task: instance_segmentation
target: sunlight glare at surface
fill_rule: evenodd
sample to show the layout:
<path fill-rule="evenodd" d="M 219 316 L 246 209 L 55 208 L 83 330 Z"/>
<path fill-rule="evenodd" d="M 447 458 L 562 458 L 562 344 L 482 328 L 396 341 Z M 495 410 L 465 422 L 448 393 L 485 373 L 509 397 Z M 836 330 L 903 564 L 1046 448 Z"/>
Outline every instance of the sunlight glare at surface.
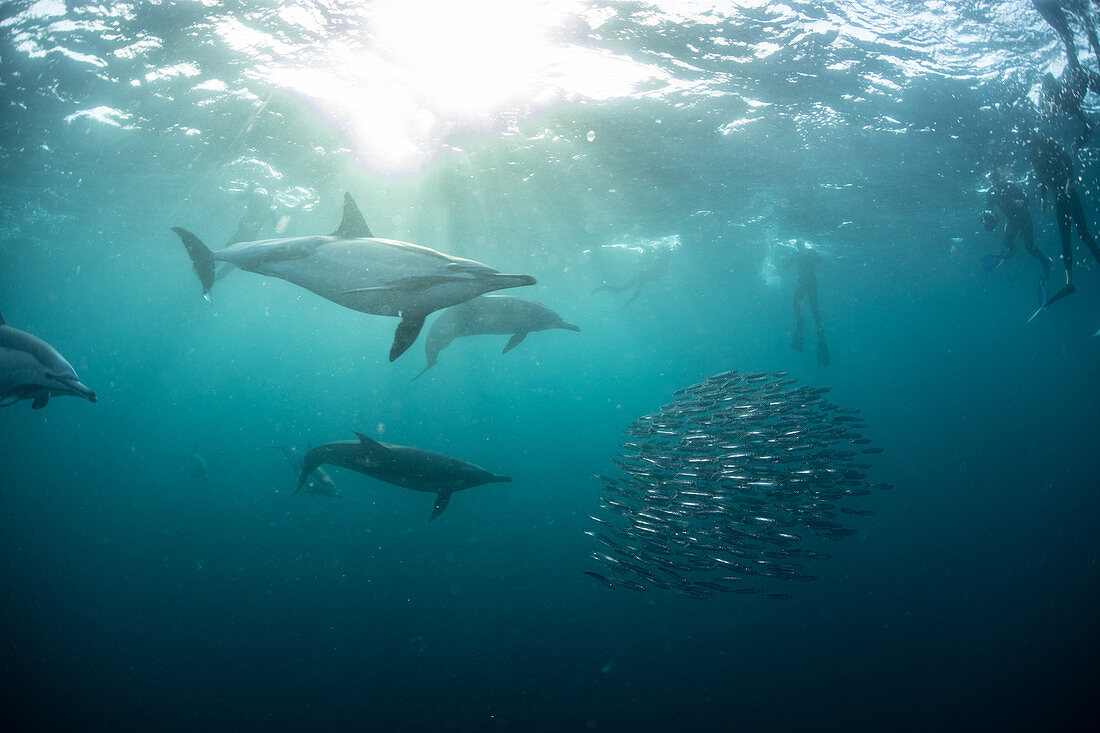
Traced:
<path fill-rule="evenodd" d="M 605 100 L 632 95 L 646 82 L 665 79 L 665 72 L 610 51 L 568 41 L 569 27 L 589 27 L 583 2 L 548 2 L 544 0 L 473 0 L 459 4 L 445 0 L 383 0 L 363 6 L 361 33 L 331 38 L 305 54 L 264 67 L 262 73 L 268 82 L 308 99 L 320 116 L 335 125 L 370 168 L 382 173 L 400 173 L 418 169 L 435 153 L 448 148 L 454 135 L 493 128 L 506 115 L 513 119 L 567 101 L 582 99 Z"/>

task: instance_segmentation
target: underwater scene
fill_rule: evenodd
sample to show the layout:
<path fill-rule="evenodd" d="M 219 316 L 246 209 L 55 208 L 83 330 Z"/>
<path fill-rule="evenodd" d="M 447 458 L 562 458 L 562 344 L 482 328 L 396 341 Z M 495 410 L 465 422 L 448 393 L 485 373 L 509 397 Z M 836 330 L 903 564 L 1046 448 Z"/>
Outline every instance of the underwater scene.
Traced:
<path fill-rule="evenodd" d="M 1100 669 L 1100 429 L 1100 74 L 1100 3 L 1087 0 L 239 0 L 122 1 L 22 0 L 0 4 L 0 593 L 5 730 L 752 731 L 1095 730 Z"/>

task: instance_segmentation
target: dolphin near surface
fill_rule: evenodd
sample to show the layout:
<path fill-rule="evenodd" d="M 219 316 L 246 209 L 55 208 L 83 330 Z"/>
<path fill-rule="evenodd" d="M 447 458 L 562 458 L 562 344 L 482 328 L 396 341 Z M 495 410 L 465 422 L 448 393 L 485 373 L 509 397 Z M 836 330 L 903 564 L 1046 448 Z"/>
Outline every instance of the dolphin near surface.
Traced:
<path fill-rule="evenodd" d="M 311 473 L 322 464 L 335 465 L 351 469 L 382 481 L 413 490 L 436 494 L 436 500 L 429 521 L 436 519 L 446 509 L 453 492 L 489 483 L 511 482 L 511 477 L 495 475 L 475 465 L 456 458 L 415 448 L 379 442 L 359 433 L 355 433 L 358 439 L 333 442 L 311 448 L 304 457 L 298 484 L 298 492 L 305 485 Z"/>
<path fill-rule="evenodd" d="M 532 276 L 503 274 L 480 262 L 454 257 L 420 245 L 374 237 L 349 193 L 345 195 L 344 215 L 339 228 L 332 235 L 274 239 L 236 243 L 215 252 L 207 248 L 197 236 L 177 226 L 172 229 L 181 238 L 203 287 L 206 298 L 214 284 L 216 262 L 228 262 L 243 270 L 286 280 L 345 307 L 369 314 L 400 317 L 389 357 L 392 362 L 413 344 L 430 313 L 492 291 L 535 284 Z"/>
<path fill-rule="evenodd" d="M 439 352 L 457 338 L 482 334 L 511 335 L 502 352 L 507 353 L 521 343 L 530 332 L 552 329 L 580 331 L 578 326 L 565 322 L 560 315 L 538 302 L 518 297 L 501 295 L 477 297 L 445 310 L 437 317 L 427 335 L 425 345 L 427 364 L 413 380 L 417 379 L 436 364 Z"/>
<path fill-rule="evenodd" d="M 74 369 L 58 351 L 40 338 L 7 325 L 0 313 L 0 408 L 25 399 L 33 400 L 32 409 L 45 408 L 51 396 L 69 395 L 81 397 L 92 402 L 98 401 L 95 392 L 79 381 Z"/>

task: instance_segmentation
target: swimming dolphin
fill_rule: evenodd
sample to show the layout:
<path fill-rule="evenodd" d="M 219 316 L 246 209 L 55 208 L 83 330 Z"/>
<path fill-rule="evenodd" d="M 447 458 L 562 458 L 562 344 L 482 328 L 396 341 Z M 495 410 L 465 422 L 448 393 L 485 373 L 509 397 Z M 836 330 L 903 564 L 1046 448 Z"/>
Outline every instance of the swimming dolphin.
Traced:
<path fill-rule="evenodd" d="M 262 240 L 236 243 L 213 253 L 191 232 L 174 226 L 192 261 L 207 298 L 215 280 L 215 262 L 228 262 L 243 270 L 286 280 L 348 308 L 370 314 L 401 317 L 389 356 L 392 362 L 413 344 L 430 313 L 491 291 L 534 284 L 535 278 L 525 275 L 507 275 L 479 262 L 450 256 L 423 246 L 374 237 L 350 195 L 345 193 L 344 215 L 340 226 L 332 235 Z"/>
<path fill-rule="evenodd" d="M 343 498 L 330 475 L 319 466 L 310 473 L 310 477 L 305 487 L 308 493 L 320 495 L 332 498 Z M 286 446 L 271 446 L 271 448 L 281 451 L 286 459 L 295 477 L 300 475 L 303 464 L 303 454 L 296 447 Z"/>
<path fill-rule="evenodd" d="M 575 331 L 580 331 L 578 326 L 565 322 L 556 312 L 537 302 L 512 296 L 481 296 L 447 309 L 437 317 L 428 333 L 425 346 L 427 365 L 413 380 L 417 379 L 436 363 L 439 352 L 450 344 L 455 338 L 485 334 L 511 334 L 502 353 L 507 353 L 520 344 L 530 332 L 557 328 Z"/>
<path fill-rule="evenodd" d="M 189 477 L 197 479 L 206 482 L 210 481 L 208 464 L 205 458 L 199 453 L 196 448 L 193 452 L 183 457 L 184 465 Z"/>
<path fill-rule="evenodd" d="M 98 401 L 95 392 L 80 382 L 72 366 L 56 349 L 35 336 L 8 326 L 0 313 L 0 407 L 10 405 L 20 400 L 32 399 L 32 409 L 40 409 L 46 406 L 50 397 L 56 395 L 69 395 L 82 397 L 92 402 Z"/>
<path fill-rule="evenodd" d="M 337 441 L 312 448 L 305 455 L 299 479 L 298 492 L 305 484 L 310 473 L 322 464 L 336 465 L 351 469 L 385 482 L 418 491 L 433 493 L 437 495 L 429 521 L 438 517 L 446 508 L 453 492 L 488 483 L 511 482 L 511 477 L 495 475 L 477 466 L 453 457 L 404 446 L 382 443 L 356 432 L 357 440 Z"/>

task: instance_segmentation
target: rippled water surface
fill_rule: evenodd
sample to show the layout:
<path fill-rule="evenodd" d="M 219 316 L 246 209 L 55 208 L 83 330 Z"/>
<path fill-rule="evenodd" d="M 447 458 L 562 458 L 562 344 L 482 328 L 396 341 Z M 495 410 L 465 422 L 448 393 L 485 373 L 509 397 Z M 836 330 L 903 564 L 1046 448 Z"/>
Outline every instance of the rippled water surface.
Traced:
<path fill-rule="evenodd" d="M 99 395 L 98 404 L 61 396 L 37 412 L 25 401 L 0 410 L 0 565 L 5 715 L 28 729 L 718 730 L 995 730 L 1083 727 L 1097 673 L 1097 568 L 1100 267 L 1075 239 L 1077 293 L 1026 322 L 1036 307 L 1037 263 L 1022 252 L 988 275 L 978 263 L 1002 244 L 978 223 L 989 170 L 1020 181 L 1031 168 L 1016 128 L 1035 122 L 1041 76 L 1064 69 L 1064 46 L 1027 0 L 794 2 L 443 0 L 86 3 L 42 0 L 0 4 L 0 303 L 7 324 L 49 340 Z M 781 596 L 612 590 L 593 578 L 591 526 L 627 427 L 673 400 L 672 392 L 728 370 L 787 373 L 864 418 L 877 453 L 868 480 L 894 486 L 864 497 L 843 541 L 804 540 L 832 556 Z M 503 356 L 507 335 L 457 339 L 423 377 L 425 334 L 397 361 L 387 359 L 397 319 L 350 311 L 276 278 L 236 271 L 217 282 L 209 304 L 172 227 L 184 227 L 219 249 L 252 217 L 262 238 L 327 234 L 336 228 L 349 191 L 376 236 L 416 243 L 539 281 L 508 293 L 541 301 L 581 329 L 537 332 Z M 352 431 L 469 460 L 514 480 L 457 493 L 444 516 L 426 524 L 433 498 L 333 467 L 339 498 L 293 493 L 295 479 L 276 447 L 351 439 Z M 818 366 L 809 312 L 804 351 L 792 351 L 795 240 L 811 243 L 831 364 Z M 1086 217 L 1100 225 L 1100 154 L 1089 145 L 1074 153 Z M 1056 222 L 1033 201 L 1037 243 L 1063 278 Z M 1078 123 L 1057 117 L 1042 129 L 1068 146 Z M 1100 72 L 1081 33 L 1081 63 Z M 649 273 L 642 289 L 616 289 Z"/>

